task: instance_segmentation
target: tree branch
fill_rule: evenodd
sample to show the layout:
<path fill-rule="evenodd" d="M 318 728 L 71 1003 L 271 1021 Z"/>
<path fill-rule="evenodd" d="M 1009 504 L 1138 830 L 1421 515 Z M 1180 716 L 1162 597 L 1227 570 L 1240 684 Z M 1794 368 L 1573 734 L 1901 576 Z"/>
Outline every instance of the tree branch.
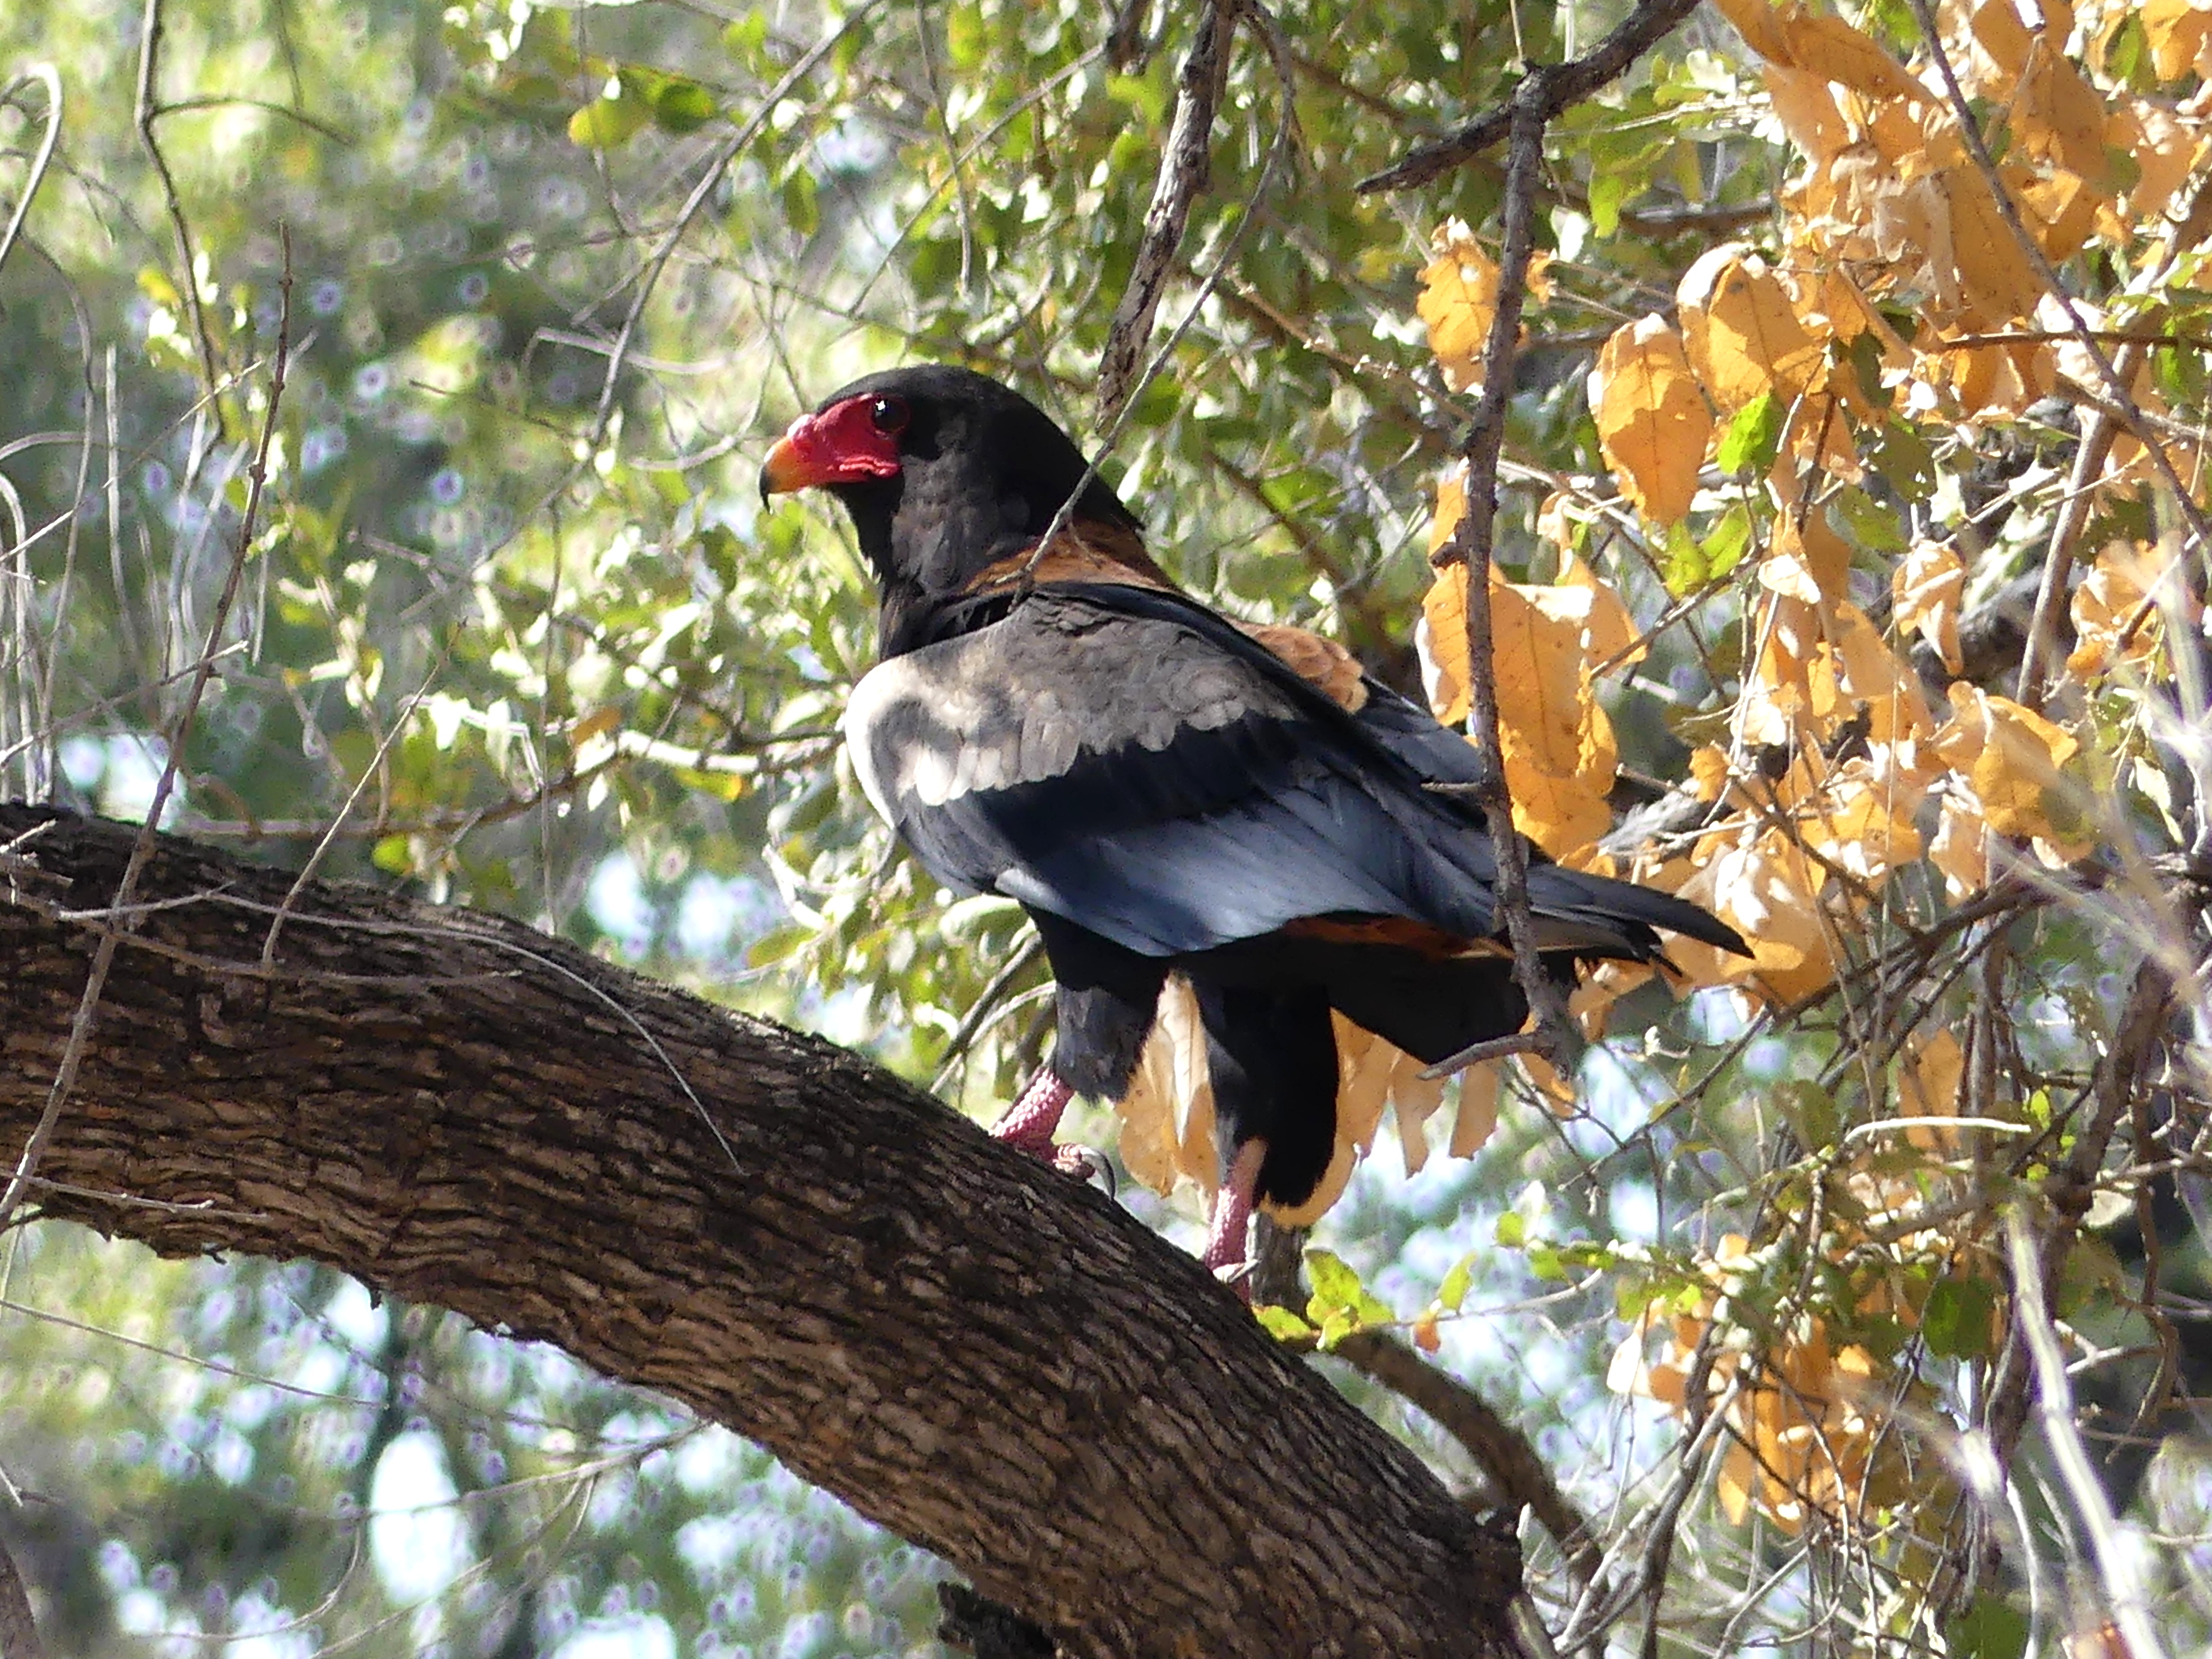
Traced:
<path fill-rule="evenodd" d="M 319 880 L 294 903 L 273 970 L 258 962 L 268 919 L 292 885 L 287 875 L 161 836 L 128 918 L 109 909 L 135 831 L 36 808 L 3 806 L 0 825 L 0 1133 L 21 1141 L 38 1115 L 93 953 L 111 936 L 119 950 L 69 1117 L 43 1161 L 40 1211 L 180 1255 L 221 1249 L 327 1261 L 380 1291 L 453 1309 L 487 1327 L 555 1342 L 605 1374 L 654 1388 L 763 1444 L 801 1475 L 945 1559 L 1075 1656 L 1275 1656 L 1292 1630 L 1301 1654 L 1516 1656 L 1506 1607 L 1519 1587 L 1517 1552 L 1484 1533 L 1416 1458 L 1262 1334 L 1232 1294 L 1100 1194 L 1045 1169 L 849 1053 L 638 978 L 515 923 Z"/>
<path fill-rule="evenodd" d="M 1483 391 L 1462 450 L 1465 466 L 1465 510 L 1438 562 L 1459 562 L 1466 573 L 1464 610 L 1471 728 L 1478 760 L 1473 793 L 1485 810 L 1494 851 L 1498 909 L 1514 953 L 1515 976 L 1534 1020 L 1534 1048 L 1562 1074 L 1570 1070 L 1576 1042 L 1563 997 L 1538 957 L 1528 889 L 1526 846 L 1515 829 L 1504 769 L 1494 673 L 1489 586 L 1493 556 L 1498 473 L 1512 385 L 1533 241 L 1533 215 L 1553 70 L 1537 70 L 1521 84 L 1513 100 L 1497 303 L 1483 358 Z"/>
<path fill-rule="evenodd" d="M 1181 73 L 1174 121 L 1129 279 L 1111 322 L 1097 376 L 1097 417 L 1102 425 L 1111 421 L 1138 383 L 1136 375 L 1150 337 L 1154 313 L 1182 239 L 1191 207 L 1209 182 L 1211 134 L 1237 8 L 1227 0 L 1208 0 L 1199 14 L 1195 39 Z"/>
<path fill-rule="evenodd" d="M 1545 121 L 1613 82 L 1694 10 L 1699 0 L 1643 0 L 1626 20 L 1594 50 L 1580 59 L 1531 71 L 1531 79 L 1541 78 L 1543 91 L 1537 103 Z M 1441 138 L 1417 147 L 1395 166 L 1360 180 L 1355 188 L 1363 194 L 1416 187 L 1475 157 L 1507 138 L 1522 102 L 1526 82 L 1508 102 Z"/>
<path fill-rule="evenodd" d="M 1559 1545 L 1571 1575 L 1581 1585 L 1593 1582 L 1603 1562 L 1596 1531 L 1560 1487 L 1527 1437 L 1498 1414 L 1480 1395 L 1399 1339 L 1382 1332 L 1363 1329 L 1346 1337 L 1334 1349 L 1335 1355 L 1421 1410 L 1462 1446 L 1492 1477 L 1507 1510 L 1528 1509 Z"/>

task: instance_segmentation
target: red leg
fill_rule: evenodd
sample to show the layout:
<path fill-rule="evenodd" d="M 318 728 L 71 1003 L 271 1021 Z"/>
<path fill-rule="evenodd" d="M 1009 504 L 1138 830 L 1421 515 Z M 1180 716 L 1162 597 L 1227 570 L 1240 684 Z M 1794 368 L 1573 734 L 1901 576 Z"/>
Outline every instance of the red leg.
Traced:
<path fill-rule="evenodd" d="M 1007 1112 L 989 1131 L 992 1135 L 1047 1161 L 1055 1161 L 1054 1134 L 1073 1093 L 1071 1087 L 1048 1066 L 1035 1075 Z"/>
<path fill-rule="evenodd" d="M 1238 1147 L 1222 1186 L 1217 1190 L 1208 1240 L 1200 1261 L 1249 1299 L 1248 1275 L 1250 1263 L 1249 1230 L 1260 1170 L 1268 1149 L 1266 1140 L 1255 1137 Z"/>

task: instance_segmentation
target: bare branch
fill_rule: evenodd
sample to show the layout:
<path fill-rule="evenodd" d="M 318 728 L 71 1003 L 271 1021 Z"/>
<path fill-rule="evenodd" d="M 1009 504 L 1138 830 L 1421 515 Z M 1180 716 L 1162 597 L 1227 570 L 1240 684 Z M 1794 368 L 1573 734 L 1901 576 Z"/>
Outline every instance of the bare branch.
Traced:
<path fill-rule="evenodd" d="M 1492 1477 L 1510 1510 L 1528 1509 L 1558 1543 L 1574 1577 L 1584 1585 L 1595 1578 L 1603 1559 L 1595 1528 L 1558 1486 L 1551 1471 L 1523 1434 L 1504 1419 L 1481 1397 L 1398 1339 L 1380 1331 L 1358 1331 L 1345 1338 L 1334 1351 L 1336 1355 L 1418 1407 L 1461 1444 Z"/>
<path fill-rule="evenodd" d="M 1483 358 L 1484 388 L 1462 451 L 1465 465 L 1465 511 L 1438 562 L 1459 562 L 1465 572 L 1465 616 L 1472 732 L 1478 761 L 1474 792 L 1486 810 L 1495 859 L 1498 908 L 1513 948 L 1516 977 L 1535 1020 L 1538 1049 L 1558 1070 L 1567 1070 L 1576 1042 L 1563 998 L 1538 956 L 1527 889 L 1527 848 L 1515 828 L 1504 766 L 1494 672 L 1489 591 L 1494 544 L 1497 477 L 1516 357 L 1527 275 L 1533 248 L 1534 198 L 1540 175 L 1553 70 L 1537 69 L 1524 80 L 1514 96 L 1497 305 Z"/>
<path fill-rule="evenodd" d="M 1543 82 L 1537 102 L 1545 121 L 1613 81 L 1695 9 L 1698 0 L 1645 0 L 1589 55 L 1566 64 L 1530 71 L 1529 79 Z M 1524 81 L 1507 103 L 1438 140 L 1418 147 L 1397 165 L 1361 180 L 1356 187 L 1362 194 L 1417 187 L 1506 140 L 1527 95 L 1529 82 Z"/>
<path fill-rule="evenodd" d="M 1233 0 L 1207 0 L 1199 17 L 1195 39 L 1180 76 L 1175 118 L 1129 279 L 1112 320 L 1097 379 L 1097 419 L 1102 425 L 1110 422 L 1137 386 L 1136 377 L 1162 291 L 1175 264 L 1194 198 L 1206 188 L 1210 175 L 1210 140 L 1237 9 Z"/>

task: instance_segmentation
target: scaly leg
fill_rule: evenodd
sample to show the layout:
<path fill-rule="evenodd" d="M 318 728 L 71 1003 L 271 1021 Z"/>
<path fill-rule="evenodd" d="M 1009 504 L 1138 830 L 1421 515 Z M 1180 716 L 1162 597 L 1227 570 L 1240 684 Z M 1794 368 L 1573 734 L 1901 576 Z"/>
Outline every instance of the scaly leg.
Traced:
<path fill-rule="evenodd" d="M 1202 1264 L 1249 1301 L 1250 1260 L 1249 1233 L 1259 1176 L 1268 1150 L 1267 1141 L 1256 1137 L 1244 1142 L 1236 1152 L 1223 1185 L 1217 1191 L 1207 1243 L 1201 1259 Z"/>
<path fill-rule="evenodd" d="M 1054 1158 L 1054 1137 L 1073 1091 L 1049 1066 L 1036 1072 L 1012 1107 L 989 1131 L 992 1136 L 1050 1163 Z"/>

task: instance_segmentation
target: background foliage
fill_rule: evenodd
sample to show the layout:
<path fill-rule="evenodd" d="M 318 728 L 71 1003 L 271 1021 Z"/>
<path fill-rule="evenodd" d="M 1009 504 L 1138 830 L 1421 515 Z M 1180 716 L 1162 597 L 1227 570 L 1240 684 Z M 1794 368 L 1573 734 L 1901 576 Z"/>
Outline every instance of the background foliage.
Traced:
<path fill-rule="evenodd" d="M 1310 1305 L 1272 1317 L 1297 1340 L 1395 1324 L 1521 1425 L 1608 1552 L 1595 1589 L 1532 1531 L 1535 1589 L 1549 1621 L 1671 1650 L 2011 1653 L 2085 1634 L 2151 1595 L 2175 1652 L 2212 1635 L 2206 1451 L 2184 1409 L 2203 1355 L 2197 1211 L 2207 711 L 2201 649 L 2204 12 L 2183 7 L 1869 7 L 1844 16 L 1733 0 L 1551 131 L 1532 301 L 1507 433 L 1496 612 L 1509 775 L 1531 835 L 1703 897 L 1757 941 L 1751 965 L 1681 951 L 1697 999 L 1607 976 L 1577 1000 L 1595 1042 L 1570 1079 L 1517 1064 L 1448 1097 L 1402 1076 L 1366 1080 L 1379 1153 L 1322 1224 Z M 753 476 L 769 434 L 851 374 L 914 356 L 955 356 L 1012 379 L 1089 437 L 1088 380 L 1129 270 L 1194 22 L 1184 8 L 1030 3 L 584 6 L 95 0 L 0 13 L 0 204 L 24 216 L 0 256 L 0 787 L 168 825 L 525 917 L 750 1007 L 822 1027 L 988 1114 L 1039 1054 L 1042 973 L 1010 906 L 950 899 L 893 851 L 841 770 L 834 720 L 872 649 L 870 595 L 841 521 L 818 507 L 760 514 Z M 301 1267 L 167 1263 L 52 1226 L 9 1234 L 0 1464 L 21 1498 L 5 1517 L 58 1651 L 866 1655 L 927 1645 L 928 1565 L 653 1400 Z M 1462 715 L 1464 577 L 1432 571 L 1465 486 L 1449 469 L 1493 295 L 1494 161 L 1399 196 L 1355 184 L 1504 95 L 1516 64 L 1586 51 L 1610 10 L 1310 2 L 1242 13 L 1201 195 L 1155 338 L 1174 343 L 1116 435 L 1109 466 L 1169 569 L 1224 609 L 1318 627 Z M 1180 1191 L 1131 1202 L 1171 1228 L 1195 1222 L 1210 1159 L 1173 1098 L 1123 1143 L 1129 1164 Z M 2026 1426 L 2033 1359 L 2068 1363 L 2088 1437 Z M 1437 1425 L 1323 1358 L 1459 1480 L 1489 1478 Z M 212 633 L 217 669 L 196 707 L 187 688 Z M 261 439 L 268 482 L 240 544 Z"/>

